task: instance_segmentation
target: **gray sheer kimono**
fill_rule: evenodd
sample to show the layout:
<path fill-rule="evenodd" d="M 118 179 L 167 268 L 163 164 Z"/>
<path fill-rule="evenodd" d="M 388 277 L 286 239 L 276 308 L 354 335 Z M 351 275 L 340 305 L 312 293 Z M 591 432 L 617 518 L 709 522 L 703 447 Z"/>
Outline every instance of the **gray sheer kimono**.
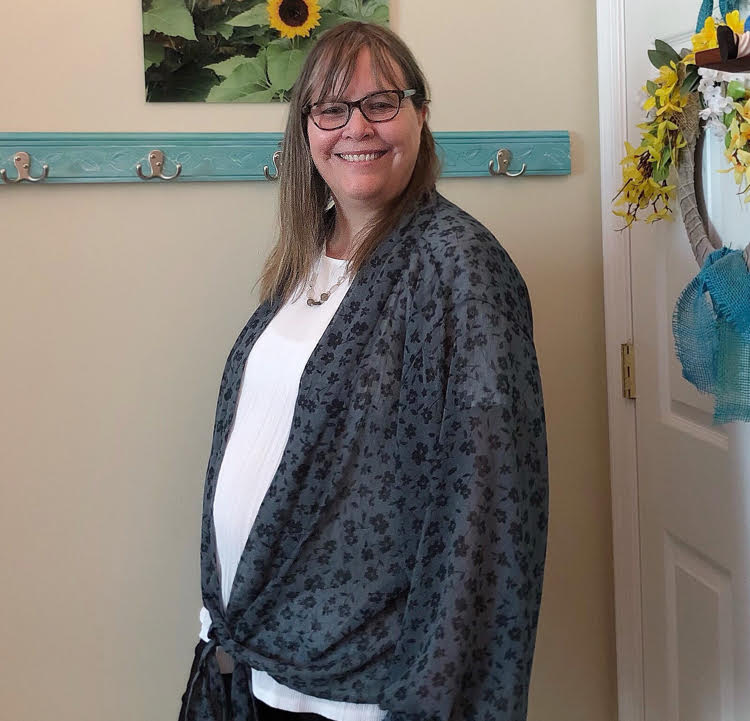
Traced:
<path fill-rule="evenodd" d="M 304 369 L 287 446 L 248 538 L 225 611 L 221 599 L 212 516 L 216 478 L 231 429 L 245 362 L 253 344 L 279 308 L 276 302 L 265 302 L 255 311 L 231 350 L 222 379 L 205 486 L 201 551 L 202 596 L 212 618 L 210 640 L 198 644 L 179 718 L 189 721 L 226 721 L 230 716 L 214 649 L 221 645 L 236 662 L 232 680 L 232 721 L 252 721 L 250 668 L 266 671 L 282 684 L 319 698 L 377 704 L 388 712 L 385 721 L 521 721 L 525 716 L 542 585 L 547 529 L 547 456 L 544 413 L 527 287 L 511 259 L 485 227 L 433 189 L 380 245 L 357 275 Z"/>

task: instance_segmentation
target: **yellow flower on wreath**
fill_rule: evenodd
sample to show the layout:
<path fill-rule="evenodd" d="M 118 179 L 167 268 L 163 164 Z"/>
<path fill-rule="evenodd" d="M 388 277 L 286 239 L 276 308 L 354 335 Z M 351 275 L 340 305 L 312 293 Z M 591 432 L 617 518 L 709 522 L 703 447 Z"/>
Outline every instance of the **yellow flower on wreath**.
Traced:
<path fill-rule="evenodd" d="M 726 15 L 725 20 L 726 24 L 736 33 L 740 35 L 744 34 L 744 25 L 740 18 L 739 11 L 736 10 L 731 12 Z"/>
<path fill-rule="evenodd" d="M 692 41 L 693 51 L 696 52 L 718 47 L 718 43 L 716 25 L 713 17 L 707 17 L 702 30 L 698 33 L 692 36 Z"/>
<path fill-rule="evenodd" d="M 298 36 L 308 36 L 311 30 L 320 24 L 320 7 L 317 0 L 268 0 L 267 7 L 271 27 L 279 31 L 282 37 L 291 38 Z"/>
<path fill-rule="evenodd" d="M 692 36 L 692 44 L 694 52 L 710 49 L 718 47 L 717 31 L 715 22 L 712 16 L 707 17 L 702 30 L 698 33 Z M 739 11 L 735 10 L 727 14 L 725 18 L 725 24 L 729 26 L 733 31 L 741 35 L 744 31 L 744 25 L 740 18 Z"/>
<path fill-rule="evenodd" d="M 718 172 L 734 172 L 735 182 L 739 185 L 746 184 L 745 188 L 739 192 L 746 194 L 750 186 L 750 100 L 743 103 L 736 102 L 734 106 L 736 113 L 728 128 L 728 141 L 725 155 L 732 167 L 725 169 Z M 750 195 L 746 195 L 745 202 L 750 202 Z"/>
<path fill-rule="evenodd" d="M 661 116 L 667 113 L 682 113 L 689 99 L 687 95 L 683 95 L 681 91 L 680 71 L 675 61 L 670 61 L 669 65 L 664 65 L 659 68 L 659 77 L 655 79 L 654 83 L 657 87 L 653 94 L 649 96 L 643 106 L 643 110 L 650 110 L 657 107 L 656 115 Z M 648 92 L 646 87 L 643 91 Z"/>

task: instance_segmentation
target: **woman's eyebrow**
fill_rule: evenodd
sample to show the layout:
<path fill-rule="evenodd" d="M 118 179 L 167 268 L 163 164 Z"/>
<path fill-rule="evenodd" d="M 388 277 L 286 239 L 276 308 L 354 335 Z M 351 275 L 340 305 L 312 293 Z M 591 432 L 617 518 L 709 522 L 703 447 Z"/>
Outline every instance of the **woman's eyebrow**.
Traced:
<path fill-rule="evenodd" d="M 339 102 L 343 100 L 355 100 L 376 93 L 392 90 L 396 87 L 388 85 L 389 86 L 380 86 L 361 95 L 357 98 L 345 98 L 346 93 L 341 95 L 329 94 L 314 102 Z"/>

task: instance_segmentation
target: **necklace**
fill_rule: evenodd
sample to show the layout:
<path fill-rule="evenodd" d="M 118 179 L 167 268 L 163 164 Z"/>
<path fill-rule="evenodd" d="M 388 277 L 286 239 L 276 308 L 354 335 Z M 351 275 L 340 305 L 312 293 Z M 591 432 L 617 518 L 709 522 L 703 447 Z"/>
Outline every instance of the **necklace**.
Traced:
<path fill-rule="evenodd" d="M 318 301 L 314 299 L 313 290 L 317 278 L 320 265 L 325 254 L 325 248 L 323 254 L 319 259 L 308 287 L 309 288 L 307 302 L 307 306 L 317 306 L 328 300 L 330 296 L 345 280 L 348 274 L 348 272 L 345 267 L 344 271 L 335 283 L 328 290 L 321 293 Z"/>

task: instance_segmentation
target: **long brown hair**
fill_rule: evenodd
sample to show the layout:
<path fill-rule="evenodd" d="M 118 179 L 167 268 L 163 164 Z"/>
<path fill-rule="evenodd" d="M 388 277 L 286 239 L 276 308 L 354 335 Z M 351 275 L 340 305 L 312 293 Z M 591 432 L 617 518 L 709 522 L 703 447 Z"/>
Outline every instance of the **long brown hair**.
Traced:
<path fill-rule="evenodd" d="M 398 88 L 399 79 L 393 75 L 393 62 L 400 69 L 407 87 L 418 90 L 411 100 L 418 112 L 429 100 L 429 89 L 425 78 L 411 51 L 394 32 L 382 26 L 354 21 L 341 24 L 325 32 L 309 53 L 293 89 L 279 166 L 278 239 L 265 262 L 260 279 L 260 300 L 277 299 L 282 303 L 289 299 L 295 289 L 308 278 L 335 224 L 335 211 L 324 210 L 329 199 L 327 186 L 312 161 L 307 133 L 307 123 L 302 111 L 306 105 L 328 97 L 341 98 L 354 73 L 358 55 L 365 46 L 370 50 L 373 74 L 379 83 L 383 78 Z M 397 224 L 402 215 L 433 189 L 440 172 L 440 164 L 426 116 L 421 130 L 420 145 L 412 175 L 404 191 L 377 214 L 355 237 L 355 250 L 348 264 L 350 274 L 358 271 L 378 244 Z"/>

